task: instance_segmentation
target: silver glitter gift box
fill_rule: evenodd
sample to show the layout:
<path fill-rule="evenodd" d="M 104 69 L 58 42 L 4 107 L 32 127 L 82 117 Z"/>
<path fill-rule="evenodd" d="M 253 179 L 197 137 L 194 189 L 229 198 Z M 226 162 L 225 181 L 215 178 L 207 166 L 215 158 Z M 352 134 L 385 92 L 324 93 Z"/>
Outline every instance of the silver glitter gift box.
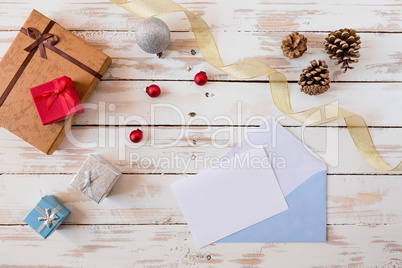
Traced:
<path fill-rule="evenodd" d="M 117 181 L 121 176 L 121 172 L 114 167 L 99 156 L 97 155 L 90 155 L 73 179 L 70 184 L 75 188 L 89 197 L 95 201 L 95 202 L 100 203 L 109 193 Z"/>

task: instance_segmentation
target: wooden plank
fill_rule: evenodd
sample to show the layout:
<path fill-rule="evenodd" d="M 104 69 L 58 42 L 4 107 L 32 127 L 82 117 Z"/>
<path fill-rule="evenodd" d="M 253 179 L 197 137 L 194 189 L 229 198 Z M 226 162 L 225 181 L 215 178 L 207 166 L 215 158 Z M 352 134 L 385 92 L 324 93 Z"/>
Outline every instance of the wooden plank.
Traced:
<path fill-rule="evenodd" d="M 61 144 L 58 151 L 49 157 L 7 131 L 0 129 L 0 173 L 75 173 L 80 167 L 88 154 L 97 153 L 118 167 L 125 173 L 195 173 L 206 168 L 214 161 L 225 154 L 229 149 L 242 140 L 242 136 L 256 128 L 216 127 L 143 127 L 144 139 L 141 143 L 133 144 L 128 139 L 129 133 L 138 127 L 73 127 Z M 328 166 L 328 172 L 334 174 L 356 173 L 379 174 L 384 173 L 375 170 L 368 165 L 359 154 L 346 128 L 311 128 L 289 127 L 289 131 L 299 138 L 303 137 L 304 143 L 319 154 L 326 162 Z M 401 142 L 402 128 L 371 128 L 371 134 L 380 153 L 390 165 L 396 165 L 402 158 Z M 278 163 L 282 160 L 278 154 L 275 159 Z M 127 124 L 136 122 L 127 120 Z"/>
<path fill-rule="evenodd" d="M 179 0 L 178 2 L 188 9 L 202 16 L 214 31 L 283 31 L 328 31 L 347 26 L 353 27 L 361 31 L 401 31 L 402 25 L 402 9 L 399 0 L 386 0 L 378 2 L 360 0 L 350 1 L 344 0 L 335 2 L 314 0 L 290 1 L 235 1 L 225 0 L 205 2 L 201 1 Z M 101 2 L 94 0 L 88 0 L 84 2 L 79 2 L 71 0 L 59 0 L 57 5 L 49 5 L 48 1 L 38 1 L 32 2 L 24 0 L 0 3 L 1 17 L 0 30 L 18 29 L 23 23 L 30 12 L 34 8 L 42 12 L 49 17 L 55 19 L 67 28 L 83 30 L 134 30 L 140 19 L 108 1 Z M 161 17 L 168 23 L 171 30 L 178 31 L 189 31 L 190 27 L 183 14 L 172 14 Z"/>
<path fill-rule="evenodd" d="M 361 56 L 354 69 L 344 74 L 325 53 L 323 44 L 326 33 L 306 33 L 308 40 L 308 50 L 301 58 L 292 60 L 283 56 L 280 46 L 281 40 L 287 33 L 283 32 L 221 32 L 216 34 L 217 43 L 223 60 L 225 64 L 231 64 L 241 60 L 254 59 L 260 59 L 286 75 L 289 81 L 298 81 L 301 72 L 313 59 L 320 60 L 326 60 L 329 66 L 331 81 L 401 81 L 402 75 L 400 45 L 402 41 L 402 34 L 383 34 L 361 33 L 362 43 Z M 183 80 L 192 81 L 196 73 L 205 67 L 210 80 L 237 81 L 207 64 L 199 53 L 194 56 L 189 52 L 193 49 L 199 52 L 197 44 L 192 33 L 184 32 L 178 32 L 172 33 L 172 40 L 168 48 L 165 52 L 165 59 L 159 59 L 154 55 L 145 53 L 136 45 L 134 32 L 90 32 L 86 31 L 75 33 L 113 58 L 112 64 L 103 79 L 114 80 L 124 79 L 145 80 Z M 13 32 L 0 32 L 0 56 L 5 53 L 17 33 Z M 338 90 L 346 85 L 332 84 L 332 90 Z M 267 81 L 267 77 L 259 77 L 252 81 Z M 187 70 L 188 66 L 192 67 L 191 71 Z"/>
<path fill-rule="evenodd" d="M 0 182 L 0 224 L 20 224 L 25 216 L 39 200 L 44 195 L 53 195 L 69 208 L 73 213 L 66 219 L 65 224 L 153 224 L 182 224 L 186 223 L 171 191 L 170 185 L 187 177 L 183 175 L 124 175 L 114 187 L 110 195 L 99 205 L 69 185 L 73 175 L 1 175 Z M 402 224 L 402 197 L 399 192 L 402 187 L 402 176 L 360 176 L 328 175 L 328 224 Z"/>
<path fill-rule="evenodd" d="M 131 267 L 137 266 L 180 267 L 184 266 L 265 267 L 402 267 L 402 219 L 401 172 L 377 172 L 367 165 L 359 154 L 342 122 L 333 123 L 329 128 L 322 127 L 300 128 L 292 119 L 279 117 L 289 130 L 324 158 L 331 174 L 328 178 L 328 243 L 216 244 L 197 251 L 184 219 L 171 193 L 170 184 L 206 168 L 203 164 L 221 156 L 243 137 L 247 128 L 236 125 L 258 125 L 261 120 L 249 121 L 254 115 L 281 115 L 272 102 L 265 76 L 251 81 L 236 81 L 206 64 L 199 52 L 188 22 L 183 13 L 160 16 L 172 30 L 172 42 L 161 60 L 138 49 L 133 32 L 140 19 L 110 2 L 58 0 L 56 4 L 47 0 L 0 2 L 0 57 L 4 54 L 33 7 L 54 19 L 113 58 L 113 63 L 91 99 L 85 114 L 79 117 L 69 136 L 53 156 L 46 156 L 0 127 L 0 262 L 0 266 Z M 389 164 L 396 165 L 402 158 L 402 123 L 397 100 L 401 99 L 402 58 L 399 45 L 402 40 L 402 8 L 400 0 L 386 0 L 379 2 L 356 0 L 322 1 L 318 0 L 280 1 L 235 1 L 223 0 L 208 2 L 178 0 L 187 8 L 201 15 L 211 27 L 225 63 L 229 64 L 245 59 L 258 58 L 284 73 L 290 81 L 293 108 L 297 111 L 333 101 L 365 117 L 380 153 Z M 72 177 L 90 153 L 98 153 L 126 173 L 114 188 L 110 196 L 98 205 L 68 185 Z M 53 194 L 68 206 L 73 212 L 64 225 L 45 242 L 21 220 L 42 195 Z M 324 51 L 322 42 L 329 31 L 344 27 L 352 27 L 358 30 L 362 38 L 361 60 L 354 68 L 343 75 Z M 300 71 L 313 59 L 325 59 L 330 67 L 332 84 L 330 91 L 320 96 L 311 97 L 300 93 L 296 84 Z M 308 37 L 308 50 L 302 58 L 291 60 L 284 57 L 280 49 L 281 38 L 292 31 L 300 31 Z M 145 142 L 135 145 L 127 142 L 128 133 L 137 127 L 132 125 L 152 125 L 144 128 Z M 152 82 L 161 85 L 164 92 L 160 98 L 150 100 L 141 89 Z M 194 75 L 205 66 L 211 83 L 198 88 L 192 82 Z M 152 106 L 171 104 L 152 113 Z M 163 173 L 188 173 L 180 175 L 167 175 Z M 190 49 L 196 49 L 197 55 L 191 55 Z M 185 127 L 179 125 L 202 125 L 198 127 Z M 209 127 L 208 120 L 216 127 Z"/>
<path fill-rule="evenodd" d="M 297 121 L 283 115 L 274 105 L 268 83 L 240 83 L 212 82 L 203 87 L 199 87 L 194 82 L 180 81 L 161 81 L 155 82 L 161 87 L 163 92 L 161 96 L 152 100 L 142 89 L 154 83 L 153 81 L 102 81 L 89 100 L 85 113 L 77 118 L 75 125 L 119 125 L 119 118 L 127 118 L 133 115 L 141 118 L 142 124 L 151 125 L 242 125 L 259 124 L 258 117 L 263 116 L 274 116 L 282 119 L 281 123 L 288 126 L 301 126 Z M 290 84 L 292 108 L 296 111 L 300 111 L 323 104 L 333 103 L 363 116 L 369 126 L 402 126 L 402 119 L 400 115 L 400 103 L 394 100 L 402 98 L 402 83 L 334 83 L 329 91 L 321 95 L 312 97 L 301 92 L 298 84 Z M 344 120 L 335 123 L 344 126 Z"/>
<path fill-rule="evenodd" d="M 64 225 L 49 238 L 45 242 L 40 236 L 27 226 L 0 226 L 0 233 L 0 263 L 6 266 L 15 265 L 26 265 L 32 267 L 57 266 L 70 267 L 132 267 L 137 266 L 179 267 L 196 265 L 200 267 L 222 266 L 227 267 L 312 267 L 347 267 L 402 267 L 401 250 L 401 225 L 358 226 L 338 225 L 328 227 L 328 243 L 259 243 L 237 244 L 213 244 L 202 249 L 196 249 L 187 227 L 182 225 L 170 226 L 111 226 L 107 225 L 95 226 L 68 226 Z"/>

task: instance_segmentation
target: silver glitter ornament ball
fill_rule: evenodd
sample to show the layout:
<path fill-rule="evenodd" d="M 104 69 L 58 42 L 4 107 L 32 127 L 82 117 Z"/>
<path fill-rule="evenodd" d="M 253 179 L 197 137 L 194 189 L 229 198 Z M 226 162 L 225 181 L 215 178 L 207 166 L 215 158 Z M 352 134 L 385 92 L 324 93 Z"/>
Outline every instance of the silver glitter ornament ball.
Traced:
<path fill-rule="evenodd" d="M 156 54 L 160 53 L 165 50 L 168 46 L 170 42 L 170 31 L 167 25 L 161 20 L 157 18 L 148 18 L 143 20 L 138 24 L 135 35 L 137 43 L 142 50 L 149 53 Z"/>

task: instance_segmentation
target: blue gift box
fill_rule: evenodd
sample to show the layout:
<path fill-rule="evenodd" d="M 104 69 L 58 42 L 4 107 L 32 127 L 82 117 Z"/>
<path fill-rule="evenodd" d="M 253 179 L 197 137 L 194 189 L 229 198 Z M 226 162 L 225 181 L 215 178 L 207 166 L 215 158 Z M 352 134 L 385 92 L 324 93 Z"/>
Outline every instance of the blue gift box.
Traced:
<path fill-rule="evenodd" d="M 26 223 L 37 232 L 45 239 L 52 234 L 70 213 L 70 210 L 68 209 L 52 195 L 48 195 L 43 197 L 35 207 L 30 212 L 23 220 Z"/>

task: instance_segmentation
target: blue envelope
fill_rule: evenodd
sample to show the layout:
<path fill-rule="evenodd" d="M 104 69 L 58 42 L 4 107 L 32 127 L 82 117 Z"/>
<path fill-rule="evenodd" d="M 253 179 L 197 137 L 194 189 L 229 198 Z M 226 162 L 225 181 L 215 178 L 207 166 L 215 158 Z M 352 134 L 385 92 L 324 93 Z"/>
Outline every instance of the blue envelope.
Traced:
<path fill-rule="evenodd" d="M 219 243 L 262 242 L 324 242 L 327 240 L 326 229 L 326 206 L 327 184 L 327 171 L 325 163 L 300 141 L 278 123 L 274 120 L 268 120 L 267 123 L 261 126 L 256 133 L 252 133 L 248 135 L 249 142 L 241 145 L 240 148 L 232 149 L 226 156 L 230 157 L 232 154 L 246 151 L 256 145 L 263 146 L 267 154 L 271 159 L 273 169 L 289 207 L 289 210 L 283 212 L 240 231 L 217 241 Z"/>

